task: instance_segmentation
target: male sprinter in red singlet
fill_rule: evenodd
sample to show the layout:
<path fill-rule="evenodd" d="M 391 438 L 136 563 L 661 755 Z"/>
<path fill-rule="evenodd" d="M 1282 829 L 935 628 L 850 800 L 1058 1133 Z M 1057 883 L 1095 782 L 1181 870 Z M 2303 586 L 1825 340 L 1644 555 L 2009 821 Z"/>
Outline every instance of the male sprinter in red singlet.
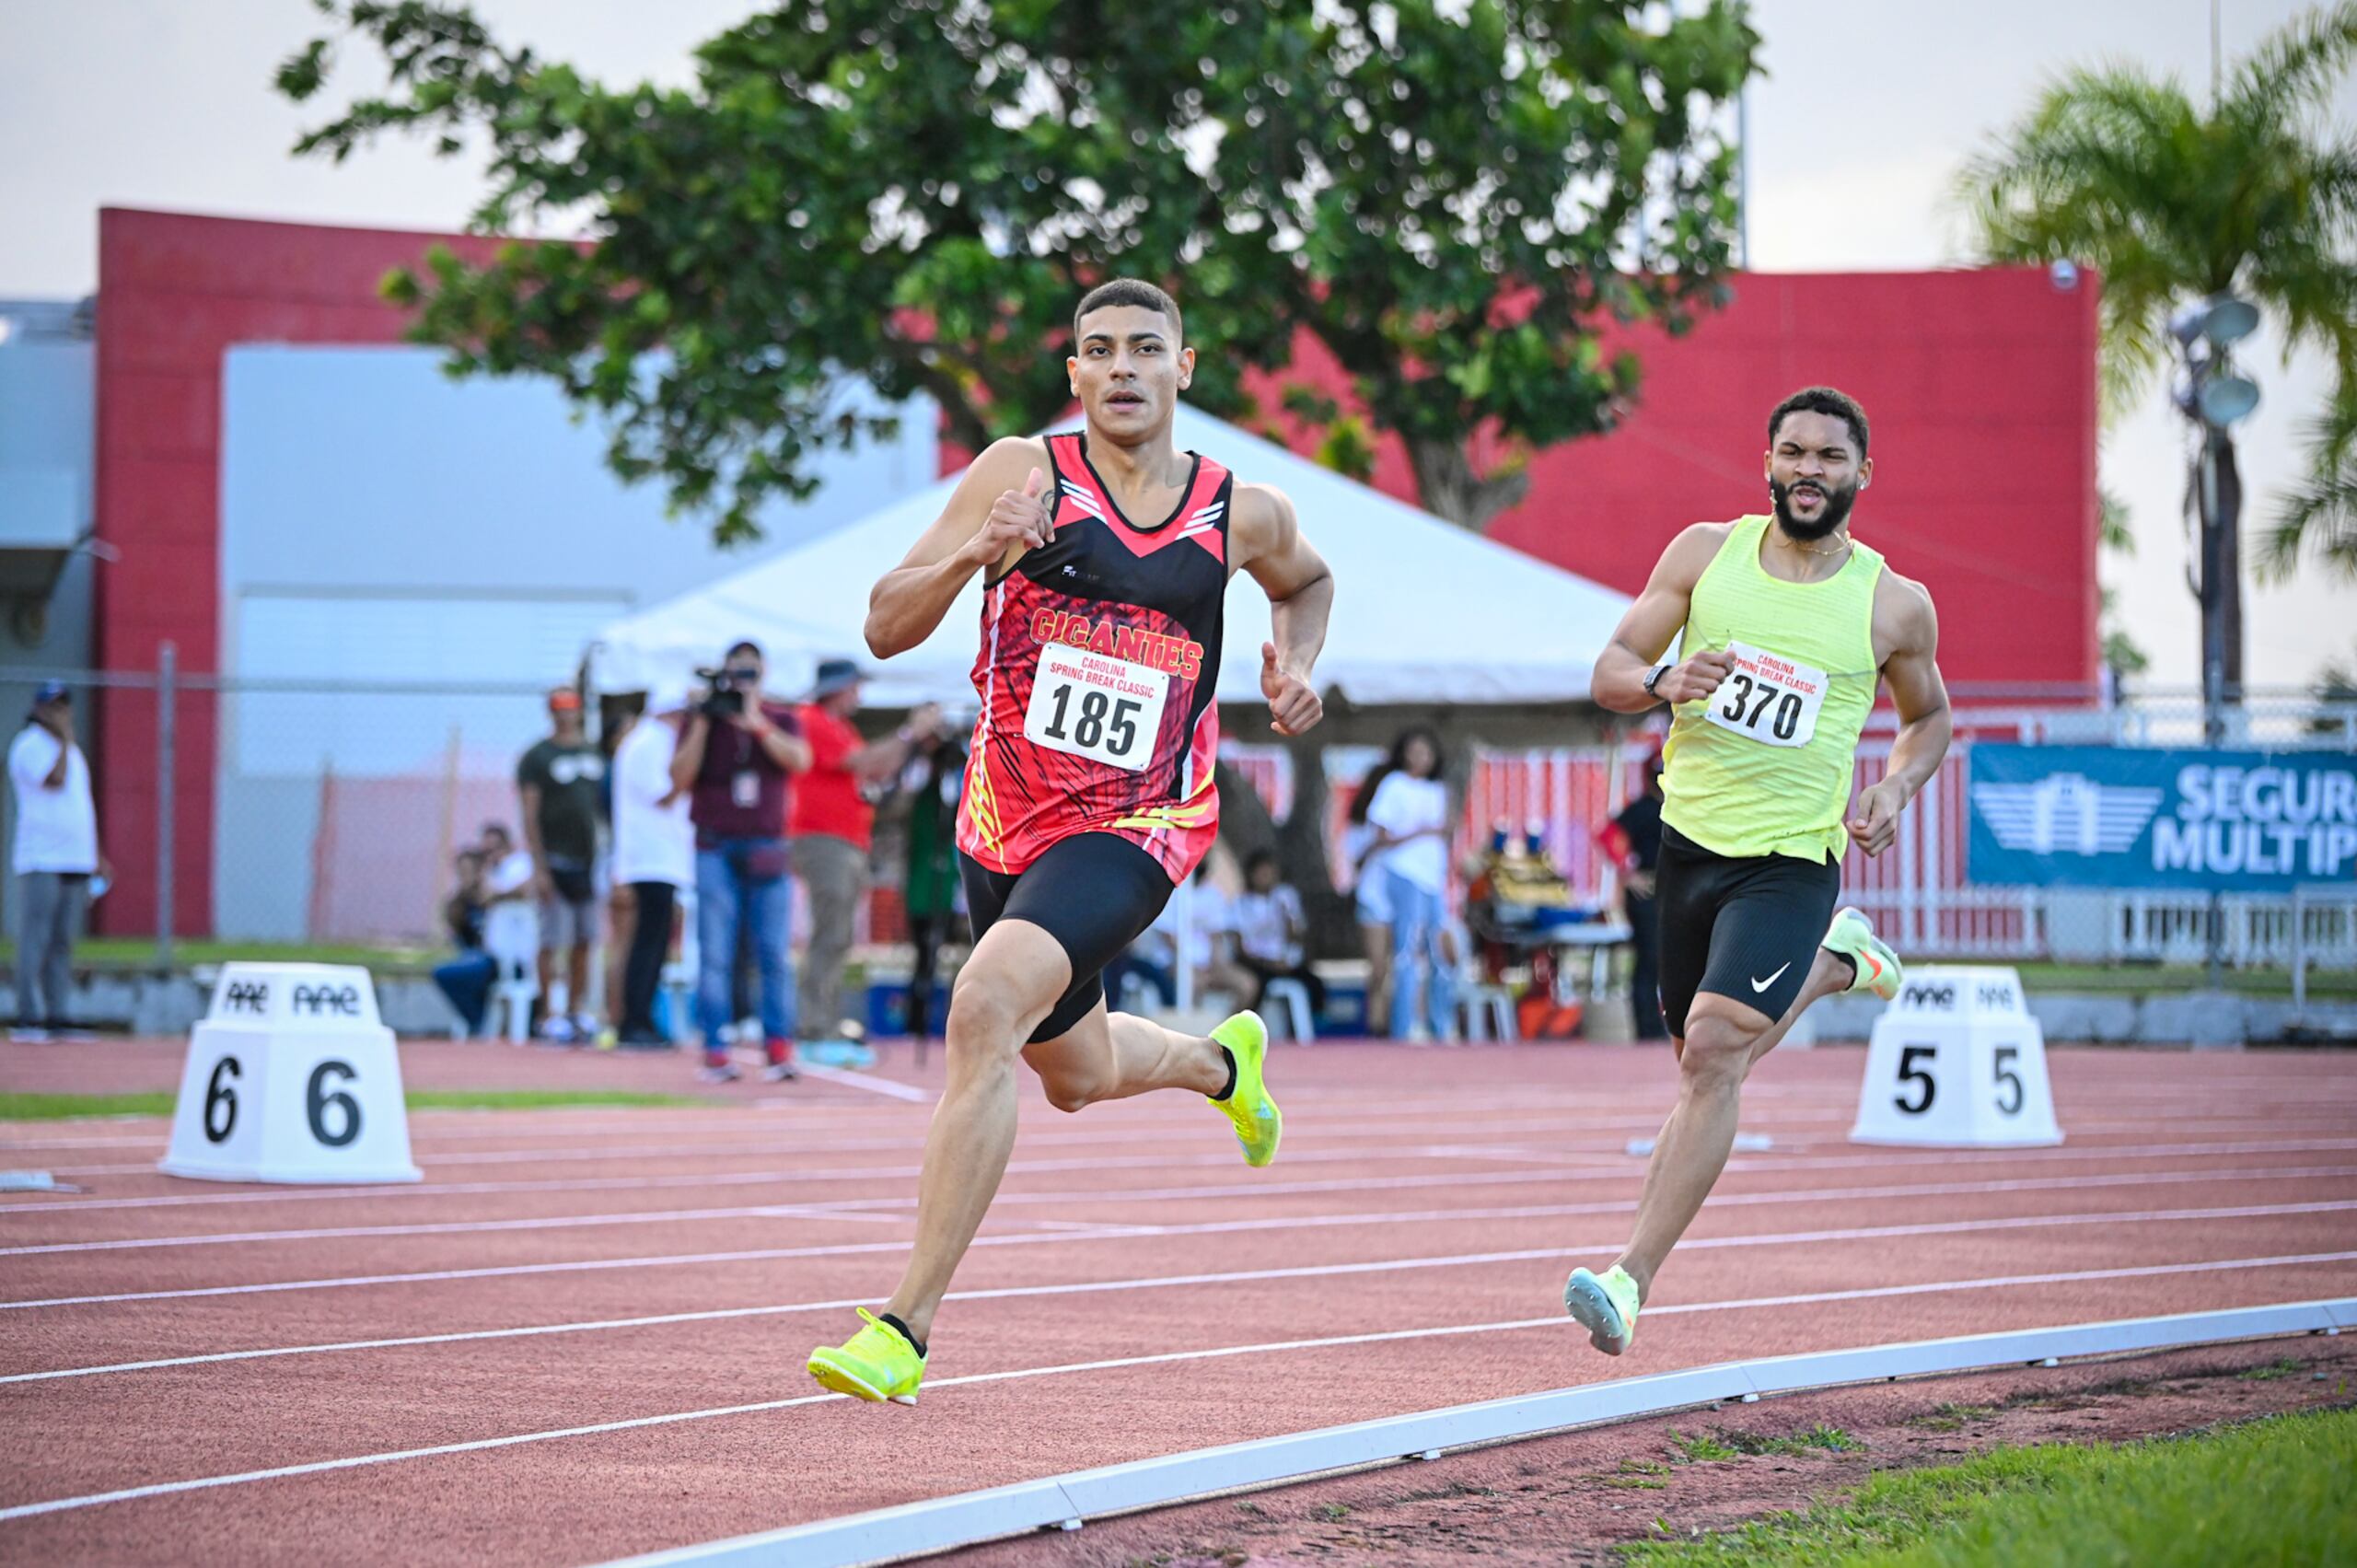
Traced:
<path fill-rule="evenodd" d="M 1848 842 L 1875 856 L 1894 842 L 1899 811 L 1935 772 L 1950 741 L 1950 710 L 1935 659 L 1936 621 L 1928 593 L 1849 534 L 1852 504 L 1872 479 L 1866 416 L 1846 394 L 1818 386 L 1789 396 L 1769 415 L 1766 472 L 1774 515 L 1689 527 L 1670 545 L 1596 665 L 1592 695 L 1603 707 L 1633 714 L 1667 702 L 1675 715 L 1665 753 L 1663 843 L 1656 871 L 1663 1011 L 1680 1063 L 1680 1096 L 1654 1149 L 1629 1246 L 1602 1275 L 1577 1268 L 1566 1283 L 1565 1307 L 1605 1353 L 1624 1353 L 1657 1270 L 1697 1214 L 1730 1155 L 1743 1079 L 1817 998 L 1845 990 L 1897 995 L 1901 966 L 1857 909 L 1834 910 Z M 1863 791 L 1846 818 L 1858 738 L 1880 682 L 1887 684 L 1901 724 L 1883 779 Z M 1663 664 L 1665 650 L 1682 634 L 1681 661 Z"/>
<path fill-rule="evenodd" d="M 1262 645 L 1261 686 L 1279 734 L 1299 735 L 1323 716 L 1309 675 L 1329 622 L 1332 578 L 1278 490 L 1238 482 L 1215 461 L 1173 448 L 1172 414 L 1195 365 L 1174 301 L 1152 285 L 1121 279 L 1093 289 L 1076 310 L 1069 377 L 1086 416 L 1083 432 L 996 442 L 973 463 L 939 519 L 873 591 L 865 635 L 879 658 L 913 647 L 934 631 L 970 576 L 987 574 L 975 683 L 981 701 L 958 823 L 960 864 L 977 942 L 955 985 L 946 1029 L 947 1082 L 925 1145 L 912 1258 L 892 1299 L 843 1345 L 815 1349 L 807 1366 L 823 1386 L 866 1400 L 914 1403 L 936 1310 L 999 1186 L 1016 1136 L 1017 1056 L 1042 1078 L 1048 1100 L 1062 1110 L 1167 1087 L 1201 1092 L 1232 1122 L 1248 1165 L 1264 1167 L 1276 1154 L 1282 1120 L 1262 1079 L 1267 1032 L 1256 1014 L 1237 1013 L 1203 1039 L 1178 1035 L 1147 1019 L 1108 1011 L 1099 971 L 1153 921 L 1216 838 L 1216 686 L 1225 587 L 1233 571 L 1248 571 L 1271 599 L 1273 640 Z"/>

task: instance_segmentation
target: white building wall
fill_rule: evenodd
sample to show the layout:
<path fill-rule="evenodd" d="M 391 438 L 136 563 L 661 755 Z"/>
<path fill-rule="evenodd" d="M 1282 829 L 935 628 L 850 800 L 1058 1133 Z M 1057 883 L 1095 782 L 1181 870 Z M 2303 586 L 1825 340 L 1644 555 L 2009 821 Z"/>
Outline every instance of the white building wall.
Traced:
<path fill-rule="evenodd" d="M 557 390 L 540 379 L 451 381 L 430 349 L 251 345 L 231 350 L 224 363 L 220 579 L 223 674 L 246 681 L 315 687 L 224 696 L 219 711 L 215 874 L 215 928 L 224 935 L 290 939 L 426 934 L 433 900 L 410 887 L 442 889 L 448 847 L 491 816 L 514 822 L 513 760 L 547 727 L 537 691 L 570 679 L 598 627 L 852 521 L 935 480 L 936 420 L 929 403 L 906 409 L 896 438 L 820 459 L 821 486 L 807 504 L 772 507 L 760 545 L 721 552 L 702 520 L 668 518 L 659 488 L 622 486 L 605 467 L 603 433 L 573 416 Z M 327 687 L 389 683 L 507 688 L 506 691 L 340 694 Z"/>

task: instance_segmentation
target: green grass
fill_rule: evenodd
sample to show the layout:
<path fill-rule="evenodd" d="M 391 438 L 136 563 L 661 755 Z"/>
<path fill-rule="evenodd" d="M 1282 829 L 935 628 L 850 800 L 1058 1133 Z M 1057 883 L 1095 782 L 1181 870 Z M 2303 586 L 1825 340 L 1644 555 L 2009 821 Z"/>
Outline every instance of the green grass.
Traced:
<path fill-rule="evenodd" d="M 2200 966 L 2107 965 L 2031 962 L 2013 965 L 2028 993 L 2073 992 L 2126 993 L 2186 993 L 2206 988 L 2206 973 Z M 2221 975 L 2223 990 L 2242 994 L 2290 998 L 2291 980 L 2287 970 L 2227 970 Z M 2307 993 L 2313 1000 L 2349 1000 L 2357 997 L 2357 972 L 2310 968 Z M 1927 958 L 1910 962 L 1933 962 Z"/>
<path fill-rule="evenodd" d="M 94 1095 L 38 1093 L 0 1093 L 0 1121 L 45 1121 L 81 1118 L 169 1115 L 173 1109 L 175 1095 L 161 1093 Z"/>
<path fill-rule="evenodd" d="M 176 970 L 236 960 L 360 965 L 374 970 L 415 970 L 428 968 L 446 955 L 440 947 L 272 942 L 181 938 L 174 941 L 173 963 Z M 149 936 L 103 936 L 87 938 L 75 944 L 75 964 L 115 969 L 143 969 L 151 963 L 155 955 L 155 941 Z M 0 939 L 0 964 L 14 963 L 14 942 Z"/>
<path fill-rule="evenodd" d="M 1724 1431 L 1717 1435 L 1727 1445 L 1742 1455 L 1805 1456 L 1817 1453 L 1863 1451 L 1864 1443 L 1836 1427 L 1820 1423 L 1807 1431 L 1794 1435 L 1766 1437 Z"/>
<path fill-rule="evenodd" d="M 2282 1356 L 2269 1364 L 2248 1369 L 2237 1375 L 2240 1380 L 2254 1381 L 2278 1380 L 2296 1376 L 2305 1370 L 2305 1364 L 2289 1356 Z"/>
<path fill-rule="evenodd" d="M 1996 1413 L 1995 1407 L 1973 1405 L 1950 1401 L 1942 1403 L 1930 1411 L 1912 1419 L 1909 1424 L 1933 1431 L 1949 1432 L 1956 1431 L 1972 1423 L 1986 1419 Z"/>
<path fill-rule="evenodd" d="M 1805 1456 L 1821 1453 L 1863 1451 L 1865 1444 L 1838 1428 L 1821 1423 L 1804 1433 L 1780 1436 L 1767 1436 L 1723 1429 L 1689 1434 L 1671 1431 L 1669 1438 L 1684 1462 L 1712 1462 L 1759 1455 Z M 1628 1474 L 1631 1467 L 1625 1462 L 1621 1471 Z"/>
<path fill-rule="evenodd" d="M 1673 1429 L 1669 1434 L 1671 1441 L 1681 1458 L 1688 1462 L 1724 1461 L 1742 1457 L 1740 1451 L 1721 1438 L 1711 1434 L 1682 1434 Z"/>
<path fill-rule="evenodd" d="M 2123 1445 L 2056 1445 L 1997 1449 L 1957 1465 L 1880 1473 L 1851 1497 L 1687 1541 L 1638 1543 L 1624 1549 L 1628 1563 L 1648 1568 L 1988 1568 L 2014 1564 L 2305 1563 L 2357 1560 L 2357 1411 L 2344 1410 L 2278 1417 L 2184 1437 Z"/>
<path fill-rule="evenodd" d="M 691 1097 L 647 1092 L 613 1090 L 411 1090 L 404 1096 L 407 1109 L 506 1110 L 598 1107 L 681 1107 L 708 1103 Z M 173 1112 L 175 1095 L 159 1092 L 106 1095 L 0 1093 L 0 1121 L 45 1121 L 99 1117 L 166 1116 Z"/>

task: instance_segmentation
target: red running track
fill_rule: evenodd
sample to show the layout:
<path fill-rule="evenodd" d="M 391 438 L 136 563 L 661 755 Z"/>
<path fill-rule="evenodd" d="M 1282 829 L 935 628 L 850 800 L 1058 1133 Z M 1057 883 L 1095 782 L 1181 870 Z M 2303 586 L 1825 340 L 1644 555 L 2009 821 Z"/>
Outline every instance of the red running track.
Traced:
<path fill-rule="evenodd" d="M 428 1180 L 417 1189 L 256 1189 L 159 1178 L 160 1120 L 0 1128 L 0 1164 L 50 1167 L 89 1193 L 0 1195 L 0 1403 L 13 1458 L 0 1482 L 0 1561 L 189 1564 L 369 1560 L 578 1563 L 1205 1445 L 1741 1356 L 2357 1293 L 2357 1058 L 2329 1053 L 2051 1052 L 2066 1146 L 2009 1153 L 1910 1153 L 1848 1144 L 1862 1051 L 1778 1052 L 1754 1076 L 1743 1123 L 1774 1146 L 1736 1159 L 1661 1283 L 1633 1354 L 1607 1362 L 1560 1315 L 1562 1276 L 1623 1238 L 1643 1168 L 1624 1144 L 1656 1127 L 1674 1087 L 1666 1052 L 1619 1047 L 1398 1048 L 1282 1049 L 1271 1075 L 1289 1114 L 1284 1154 L 1267 1172 L 1243 1167 L 1223 1122 L 1185 1095 L 1153 1096 L 1064 1118 L 1031 1098 L 1004 1194 L 940 1318 L 930 1382 L 916 1411 L 819 1397 L 800 1361 L 891 1286 L 907 1237 L 926 1106 L 810 1082 L 706 1108 L 416 1114 L 412 1133 Z M 412 1085 L 520 1074 L 578 1086 L 595 1064 L 484 1048 L 406 1047 Z M 54 1076 L 57 1047 L 0 1054 L 0 1084 Z M 177 1047 L 116 1055 L 168 1082 Z M 928 1086 L 940 1071 L 889 1058 L 894 1078 Z"/>

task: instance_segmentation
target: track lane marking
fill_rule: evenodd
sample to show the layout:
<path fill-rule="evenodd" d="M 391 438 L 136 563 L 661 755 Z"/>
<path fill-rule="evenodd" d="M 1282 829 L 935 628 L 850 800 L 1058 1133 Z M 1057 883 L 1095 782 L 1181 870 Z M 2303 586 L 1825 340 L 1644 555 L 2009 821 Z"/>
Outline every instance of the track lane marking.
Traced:
<path fill-rule="evenodd" d="M 714 1262 L 778 1260 L 810 1256 L 839 1256 L 905 1249 L 905 1242 L 895 1241 L 810 1249 L 785 1249 L 610 1260 L 596 1260 L 386 1275 L 55 1298 L 0 1304 L 0 1311 L 318 1289 L 644 1267 L 693 1266 Z M 1683 1249 L 1712 1249 L 1774 1244 L 1807 1244 L 2092 1224 L 2181 1223 L 2206 1217 L 2245 1217 L 2357 1210 L 2357 1200 L 2322 1200 L 2289 1205 L 2248 1205 L 2227 1209 L 2129 1212 L 2101 1211 L 2073 1214 L 2006 1216 L 1723 1237 L 1688 1238 L 1679 1244 Z M 973 1245 L 1033 1245 L 1063 1241 L 1158 1237 L 1262 1230 L 1509 1217 L 1556 1217 L 1598 1212 L 1598 1206 L 1550 1206 L 1502 1211 L 1442 1211 L 1421 1214 L 1314 1216 L 1073 1233 L 1041 1233 L 977 1237 Z M 1628 1213 L 1636 1208 L 1632 1202 L 1608 1206 Z"/>
<path fill-rule="evenodd" d="M 620 1330 L 855 1308 L 870 1302 L 862 1296 L 538 1325 L 214 1353 L 0 1376 L 4 1385 L 252 1360 Z M 1400 1272 L 1576 1257 L 1607 1249 L 1615 1243 L 1600 1241 L 1550 1247 L 1329 1264 L 1307 1264 L 1267 1269 L 952 1291 L 945 1300 L 979 1301 Z M 1980 1229 L 2016 1229 L 2089 1223 L 2105 1218 L 2119 1224 L 2182 1224 L 2214 1219 L 2270 1217 L 2357 1210 L 2357 1200 L 2095 1215 L 2014 1216 L 1983 1222 L 1934 1222 L 1924 1226 L 1875 1227 L 1687 1240 L 1680 1247 L 1700 1250 L 1889 1238 L 1893 1236 L 1966 1233 Z"/>
<path fill-rule="evenodd" d="M 843 1395 L 825 1393 L 377 1453 L 89 1493 L 0 1509 L 0 1522 L 148 1498 L 576 1437 L 772 1411 L 846 1399 Z M 2238 1270 L 2313 1265 L 2357 1260 L 2357 1250 L 2007 1276 L 1692 1304 L 1669 1304 L 1654 1309 L 1656 1315 L 1766 1309 L 1815 1303 Z M 1478 1324 L 1456 1324 L 1302 1340 L 1214 1347 L 1041 1367 L 1016 1368 L 937 1379 L 931 1389 L 1231 1357 L 1566 1326 L 1567 1317 L 1554 1316 Z"/>
<path fill-rule="evenodd" d="M 514 1192 L 588 1191 L 745 1185 L 845 1178 L 822 1171 L 784 1170 L 703 1175 L 622 1177 L 168 1195 L 85 1200 L 64 1195 L 52 1202 L 0 1203 L 0 1214 L 52 1214 L 175 1207 L 338 1201 L 383 1201 Z M 1850 1156 L 1780 1160 L 1774 1155 L 1736 1156 L 1725 1167 L 1732 1172 L 1815 1170 L 1885 1167 L 1915 1159 L 1950 1164 L 2224 1156 L 2229 1155 L 2345 1152 L 2357 1149 L 2357 1137 L 1963 1151 L 1888 1149 Z M 1559 1157 L 1609 1162 L 1541 1172 L 1504 1172 L 1397 1179 L 1397 1182 L 1444 1185 L 1511 1181 L 1537 1176 L 1602 1179 L 1641 1176 L 1643 1169 L 1601 1151 L 1567 1150 Z M 1150 1201 L 1318 1190 L 1315 1184 L 1233 1184 L 1211 1189 L 1107 1191 L 1101 1188 L 1078 1196 L 1086 1201 Z M 825 1208 L 913 1207 L 911 1197 L 814 1204 Z M 1069 1193 L 1001 1193 L 999 1204 L 1074 1201 Z M 855 1172 L 861 1180 L 915 1175 L 919 1167 Z M 1082 1161 L 1075 1168 L 1119 1171 L 1134 1167 L 1133 1161 Z M 1233 1156 L 1205 1156 L 1212 1164 L 1232 1163 Z M 1356 1157 L 1381 1157 L 1378 1151 Z"/>
<path fill-rule="evenodd" d="M 650 1224 L 682 1224 L 787 1216 L 903 1224 L 914 1215 L 787 1204 L 759 1204 L 702 1209 L 617 1212 L 579 1215 L 238 1232 L 38 1243 L 0 1248 L 0 1257 L 423 1236 L 466 1235 Z M 2222 1170 L 2107 1173 L 1759 1193 L 1730 1191 L 1712 1195 L 1714 1207 L 1764 1202 L 1843 1201 L 2245 1180 L 2357 1178 L 2357 1166 L 2253 1167 Z M 1122 1222 L 1036 1219 L 1014 1222 L 1051 1229 L 1104 1231 Z M 1628 1200 L 1548 1208 L 1550 1214 L 1607 1213 L 1633 1209 Z M 1139 1222 L 1127 1227 L 1139 1235 L 1156 1233 L 1151 1222 Z M 1631 1179 L 1642 1176 L 1642 1167 L 1627 1172 Z"/>

